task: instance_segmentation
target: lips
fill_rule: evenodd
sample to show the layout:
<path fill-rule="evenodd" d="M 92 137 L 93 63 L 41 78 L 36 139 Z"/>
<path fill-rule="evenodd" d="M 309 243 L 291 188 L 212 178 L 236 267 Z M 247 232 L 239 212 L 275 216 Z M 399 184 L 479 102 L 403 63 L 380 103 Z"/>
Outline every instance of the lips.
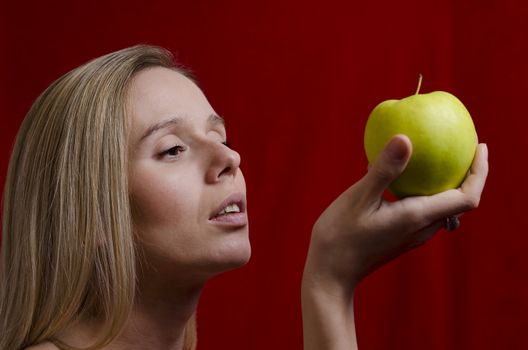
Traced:
<path fill-rule="evenodd" d="M 226 208 L 227 206 L 231 204 L 235 204 L 239 207 L 240 211 L 240 213 L 244 213 L 246 208 L 245 197 L 246 196 L 242 193 L 238 192 L 232 194 L 225 198 L 221 204 L 216 208 L 210 216 L 209 219 L 210 220 L 218 216 L 222 210 Z M 233 214 L 229 214 L 227 215 L 231 215 Z"/>

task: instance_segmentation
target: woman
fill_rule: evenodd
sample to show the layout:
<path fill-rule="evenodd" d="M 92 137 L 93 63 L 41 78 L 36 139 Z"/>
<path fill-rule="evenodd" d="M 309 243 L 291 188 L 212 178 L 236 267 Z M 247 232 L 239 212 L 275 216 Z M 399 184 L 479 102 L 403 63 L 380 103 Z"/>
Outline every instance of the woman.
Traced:
<path fill-rule="evenodd" d="M 196 343 L 194 314 L 203 287 L 210 278 L 222 272 L 245 265 L 250 257 L 244 178 L 240 169 L 240 155 L 228 146 L 224 124 L 187 72 L 175 66 L 169 52 L 157 47 L 140 45 L 100 57 L 66 74 L 51 85 L 35 102 L 20 128 L 10 163 L 4 196 L 3 237 L 0 268 L 0 349 L 71 349 L 75 348 L 126 349 L 194 349 Z M 445 225 L 445 220 L 477 207 L 487 174 L 487 148 L 480 144 L 471 171 L 461 188 L 432 196 L 408 198 L 392 203 L 382 200 L 383 191 L 405 168 L 412 150 L 410 140 L 402 134 L 393 138 L 365 176 L 341 195 L 327 208 L 314 225 L 302 285 L 303 324 L 306 349 L 348 349 L 356 347 L 352 301 L 354 289 L 363 277 L 387 261 L 426 241 Z"/>

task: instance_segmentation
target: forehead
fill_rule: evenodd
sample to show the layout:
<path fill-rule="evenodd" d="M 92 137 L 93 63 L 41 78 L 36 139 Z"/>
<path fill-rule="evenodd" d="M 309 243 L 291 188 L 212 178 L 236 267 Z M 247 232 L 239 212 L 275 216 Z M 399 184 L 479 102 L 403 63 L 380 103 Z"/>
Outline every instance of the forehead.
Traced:
<path fill-rule="evenodd" d="M 214 112 L 202 91 L 189 79 L 182 74 L 174 70 L 162 67 L 152 67 L 139 72 L 132 78 L 127 95 L 127 113 L 130 119 L 132 137 L 137 138 L 139 134 L 153 124 L 158 123 L 167 118 L 178 116 L 182 116 L 189 122 L 198 122 L 202 119 L 205 119 Z"/>

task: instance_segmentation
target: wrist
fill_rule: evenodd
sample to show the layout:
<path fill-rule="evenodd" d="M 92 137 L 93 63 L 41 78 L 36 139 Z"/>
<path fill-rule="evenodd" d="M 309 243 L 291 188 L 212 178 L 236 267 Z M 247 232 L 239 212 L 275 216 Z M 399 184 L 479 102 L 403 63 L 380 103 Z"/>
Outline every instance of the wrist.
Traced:
<path fill-rule="evenodd" d="M 301 294 L 303 298 L 306 297 L 320 299 L 324 299 L 329 302 L 339 304 L 344 307 L 348 307 L 352 301 L 356 285 L 355 283 L 344 283 L 328 276 L 322 276 L 318 273 L 305 269 L 302 279 L 301 286 Z"/>
<path fill-rule="evenodd" d="M 350 298 L 354 290 L 361 279 L 361 277 L 356 268 L 358 265 L 355 261 L 350 250 L 344 252 L 328 251 L 312 242 L 305 263 L 302 279 L 302 289 L 316 290 L 322 293 L 325 292 L 331 295 L 338 295 L 343 298 Z M 336 253 L 342 256 L 345 254 L 350 254 L 347 264 L 337 263 L 335 257 Z"/>
<path fill-rule="evenodd" d="M 355 329 L 353 297 L 354 290 L 348 290 L 337 284 L 321 283 L 319 279 L 313 279 L 311 275 L 304 274 L 301 289 L 301 297 L 304 337 L 304 350 L 314 350 L 325 349 L 330 350 L 357 349 L 357 345 Z"/>

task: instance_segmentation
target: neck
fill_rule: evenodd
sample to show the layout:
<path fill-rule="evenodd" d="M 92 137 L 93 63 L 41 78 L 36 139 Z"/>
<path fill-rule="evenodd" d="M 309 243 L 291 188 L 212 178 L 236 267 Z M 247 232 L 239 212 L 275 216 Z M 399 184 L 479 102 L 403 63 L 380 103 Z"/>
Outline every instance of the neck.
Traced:
<path fill-rule="evenodd" d="M 143 288 L 138 294 L 131 318 L 126 324 L 119 338 L 119 343 L 126 345 L 126 349 L 159 349 L 178 350 L 183 349 L 185 327 L 195 312 L 203 286 L 185 286 L 165 283 L 155 286 L 149 283 L 148 287 Z"/>
<path fill-rule="evenodd" d="M 111 350 L 161 349 L 174 350 L 182 350 L 184 343 L 185 327 L 195 312 L 204 283 L 183 284 L 177 281 L 161 280 L 154 278 L 141 278 L 131 316 L 126 322 L 119 336 L 109 345 L 104 349 Z M 86 322 L 70 328 L 58 336 L 61 341 L 74 346 L 88 346 L 97 341 L 97 334 L 101 334 L 97 322 Z M 161 274 L 151 274 L 159 277 Z"/>

